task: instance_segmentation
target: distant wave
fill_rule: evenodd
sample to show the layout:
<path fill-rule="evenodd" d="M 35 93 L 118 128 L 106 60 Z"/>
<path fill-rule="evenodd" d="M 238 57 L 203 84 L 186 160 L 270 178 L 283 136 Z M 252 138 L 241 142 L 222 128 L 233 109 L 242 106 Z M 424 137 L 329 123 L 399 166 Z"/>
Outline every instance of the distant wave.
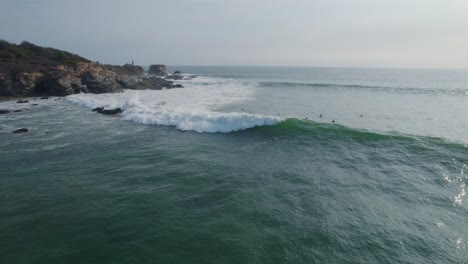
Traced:
<path fill-rule="evenodd" d="M 396 92 L 401 93 L 424 94 L 444 94 L 453 95 L 468 96 L 468 89 L 454 89 L 432 88 L 425 88 L 403 87 L 370 86 L 365 85 L 343 84 L 321 83 L 311 83 L 289 82 L 261 82 L 259 85 L 263 87 L 302 87 L 325 88 L 348 89 L 362 89 L 373 90 L 383 92 Z"/>

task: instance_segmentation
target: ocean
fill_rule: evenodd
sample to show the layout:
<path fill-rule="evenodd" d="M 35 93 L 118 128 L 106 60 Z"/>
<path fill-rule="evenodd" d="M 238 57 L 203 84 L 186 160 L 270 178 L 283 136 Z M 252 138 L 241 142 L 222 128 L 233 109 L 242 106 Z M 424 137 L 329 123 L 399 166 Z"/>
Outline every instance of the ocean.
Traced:
<path fill-rule="evenodd" d="M 0 116 L 0 263 L 384 263 L 468 263 L 468 198 L 466 194 L 468 179 L 468 70 L 268 67 L 185 67 L 170 67 L 170 71 L 181 70 L 188 79 L 179 81 L 186 88 L 154 91 L 127 91 L 115 94 L 77 94 L 64 98 L 30 99 L 30 103 L 0 102 L 0 109 L 23 110 Z M 104 116 L 91 111 L 95 107 L 122 107 L 124 111 L 120 116 Z M 14 134 L 10 132 L 22 127 L 30 129 L 28 133 Z"/>

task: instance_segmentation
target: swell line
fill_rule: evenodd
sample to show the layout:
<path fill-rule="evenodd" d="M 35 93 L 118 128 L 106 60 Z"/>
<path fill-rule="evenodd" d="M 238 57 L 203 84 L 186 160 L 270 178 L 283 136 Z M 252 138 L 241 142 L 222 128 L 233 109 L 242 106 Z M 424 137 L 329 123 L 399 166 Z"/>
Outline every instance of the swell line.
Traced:
<path fill-rule="evenodd" d="M 319 83 L 312 83 L 290 82 L 260 82 L 259 85 L 261 87 L 308 87 L 317 88 L 352 89 L 363 89 L 376 91 L 383 92 L 397 92 L 402 93 L 421 94 L 425 94 L 436 95 L 443 94 L 463 96 L 468 96 L 468 89 L 455 89 L 433 88 L 428 88 L 402 87 L 375 86 L 348 84 Z"/>

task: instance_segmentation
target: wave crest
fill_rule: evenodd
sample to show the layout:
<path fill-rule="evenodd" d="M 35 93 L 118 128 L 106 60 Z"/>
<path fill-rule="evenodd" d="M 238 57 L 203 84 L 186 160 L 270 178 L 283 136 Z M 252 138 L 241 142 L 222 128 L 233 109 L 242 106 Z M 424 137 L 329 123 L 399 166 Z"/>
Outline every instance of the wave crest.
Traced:
<path fill-rule="evenodd" d="M 225 133 L 242 130 L 258 126 L 273 125 L 283 120 L 278 117 L 265 116 L 253 114 L 239 113 L 226 113 L 194 111 L 189 111 L 182 108 L 176 111 L 172 110 L 156 110 L 135 108 L 131 108 L 124 111 L 123 115 L 123 119 L 147 125 L 160 125 L 173 126 L 184 131 L 189 131 L 214 133 L 219 132 Z"/>
<path fill-rule="evenodd" d="M 225 133 L 242 130 L 259 126 L 273 125 L 284 120 L 279 117 L 262 115 L 240 112 L 225 113 L 212 110 L 227 105 L 247 100 L 252 96 L 252 87 L 225 81 L 218 83 L 211 81 L 212 85 L 208 85 L 204 80 L 201 84 L 193 85 L 189 88 L 165 90 L 160 91 L 146 90 L 141 91 L 127 90 L 123 93 L 111 94 L 79 94 L 68 96 L 66 100 L 88 108 L 102 107 L 109 108 L 120 108 L 124 110 L 121 115 L 122 119 L 146 125 L 158 125 L 173 126 L 180 130 L 187 131 L 214 133 L 218 132 Z"/>

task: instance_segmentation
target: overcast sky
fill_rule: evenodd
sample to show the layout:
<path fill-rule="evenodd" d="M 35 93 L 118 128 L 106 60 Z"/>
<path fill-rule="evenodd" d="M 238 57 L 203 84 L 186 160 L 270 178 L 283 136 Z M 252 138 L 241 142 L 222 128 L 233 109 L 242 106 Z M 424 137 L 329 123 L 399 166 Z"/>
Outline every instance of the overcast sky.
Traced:
<path fill-rule="evenodd" d="M 171 65 L 240 65 L 392 67 L 468 68 L 468 0 L 263 0 L 81 0 L 77 1 L 55 0 L 0 0 L 0 38 L 17 43 L 26 40 L 42 46 L 50 46 L 70 51 L 92 59 L 107 63 L 122 64 L 132 60 L 141 65 L 160 63 Z"/>

